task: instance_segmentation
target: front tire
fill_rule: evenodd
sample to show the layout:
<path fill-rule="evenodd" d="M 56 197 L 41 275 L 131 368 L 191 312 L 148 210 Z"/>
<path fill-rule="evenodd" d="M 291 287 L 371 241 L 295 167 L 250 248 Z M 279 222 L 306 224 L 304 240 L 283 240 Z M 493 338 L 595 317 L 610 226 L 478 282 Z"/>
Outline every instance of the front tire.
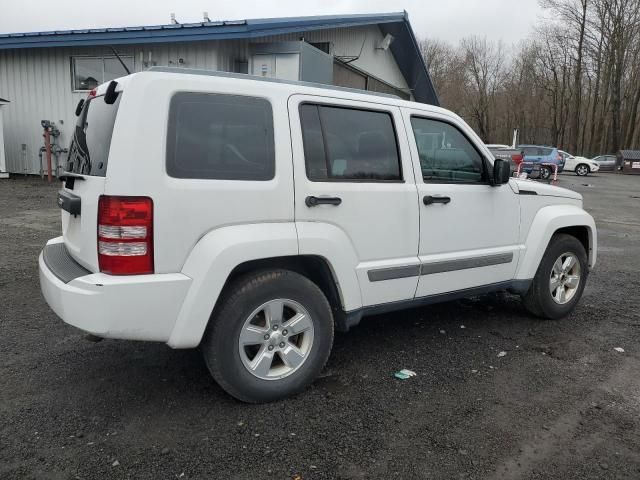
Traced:
<path fill-rule="evenodd" d="M 588 165 L 584 164 L 578 164 L 575 169 L 575 173 L 579 176 L 586 176 L 590 173 L 590 169 Z"/>
<path fill-rule="evenodd" d="M 548 319 L 556 319 L 564 317 L 571 313 L 580 299 L 589 273 L 587 255 L 584 247 L 578 239 L 570 235 L 564 234 L 556 234 L 552 238 L 541 261 L 531 286 L 528 291 L 523 297 L 523 303 L 526 309 L 535 316 Z"/>
<path fill-rule="evenodd" d="M 212 315 L 202 343 L 202 349 L 206 363 L 213 377 L 225 391 L 239 400 L 250 403 L 262 403 L 282 399 L 304 390 L 319 375 L 329 356 L 332 347 L 334 331 L 331 309 L 326 297 L 317 285 L 302 275 L 288 270 L 272 270 L 251 273 L 239 278 L 224 293 Z"/>

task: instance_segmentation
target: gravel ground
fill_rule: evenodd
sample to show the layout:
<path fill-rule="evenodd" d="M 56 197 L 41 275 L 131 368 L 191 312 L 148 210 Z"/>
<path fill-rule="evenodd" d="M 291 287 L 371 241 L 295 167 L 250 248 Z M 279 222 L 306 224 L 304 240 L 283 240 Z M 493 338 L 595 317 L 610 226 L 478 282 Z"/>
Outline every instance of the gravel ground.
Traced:
<path fill-rule="evenodd" d="M 49 309 L 40 295 L 36 257 L 47 239 L 59 235 L 59 214 L 54 205 L 56 186 L 48 186 L 37 178 L 0 181 L 0 478 L 93 479 L 119 478 L 314 479 L 464 478 L 565 479 L 640 478 L 640 273 L 640 177 L 603 174 L 584 178 L 564 174 L 559 182 L 584 194 L 586 207 L 597 219 L 600 245 L 598 263 L 576 312 L 562 321 L 539 321 L 526 314 L 514 296 L 491 296 L 368 318 L 348 334 L 337 334 L 332 355 L 323 376 L 309 390 L 290 400 L 259 406 L 241 404 L 229 397 L 212 381 L 197 350 L 175 351 L 162 344 L 105 340 L 96 344 L 85 341 L 81 332 L 64 324 Z M 416 371 L 418 376 L 402 382 L 391 377 L 394 371 L 404 368 Z"/>

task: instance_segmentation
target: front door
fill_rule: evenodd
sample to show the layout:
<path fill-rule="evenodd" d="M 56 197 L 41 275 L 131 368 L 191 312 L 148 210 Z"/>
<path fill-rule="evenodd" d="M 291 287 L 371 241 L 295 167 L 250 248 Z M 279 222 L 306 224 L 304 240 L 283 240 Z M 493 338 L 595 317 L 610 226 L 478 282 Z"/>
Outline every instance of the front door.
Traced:
<path fill-rule="evenodd" d="M 420 238 L 419 253 L 421 272 L 416 297 L 435 295 L 503 283 L 513 279 L 521 247 L 518 243 L 519 227 L 519 199 L 509 185 L 492 186 L 488 183 L 490 162 L 483 159 L 483 153 L 468 139 L 475 135 L 465 124 L 454 117 L 442 114 L 428 114 L 418 111 L 404 110 L 405 125 L 409 131 L 410 146 L 414 160 L 420 203 Z"/>
<path fill-rule="evenodd" d="M 399 108 L 387 105 L 325 97 L 294 95 L 289 100 L 295 182 L 295 216 L 301 254 L 322 252 L 326 248 L 328 260 L 340 259 L 334 268 L 347 268 L 356 277 L 362 305 L 368 306 L 413 298 L 418 280 L 419 263 L 418 259 L 419 221 L 417 194 L 410 153 L 405 140 L 406 134 Z M 352 310 L 354 303 L 345 302 L 345 309 Z"/>

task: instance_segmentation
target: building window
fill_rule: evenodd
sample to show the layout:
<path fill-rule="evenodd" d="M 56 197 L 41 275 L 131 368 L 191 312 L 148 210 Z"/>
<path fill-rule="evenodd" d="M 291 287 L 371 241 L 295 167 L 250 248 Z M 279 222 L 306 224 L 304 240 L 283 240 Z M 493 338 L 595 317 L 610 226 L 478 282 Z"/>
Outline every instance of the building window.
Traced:
<path fill-rule="evenodd" d="M 118 59 L 112 56 L 110 57 L 71 57 L 72 79 L 72 86 L 74 91 L 86 91 L 95 88 L 100 84 L 128 74 Z M 132 56 L 122 56 L 120 57 L 130 71 L 134 72 L 134 60 Z"/>
<path fill-rule="evenodd" d="M 249 61 L 245 60 L 235 59 L 237 60 L 234 60 L 233 68 L 233 72 L 236 73 L 248 74 L 248 62 Z"/>
<path fill-rule="evenodd" d="M 330 54 L 330 42 L 308 42 L 309 44 L 322 51 L 325 53 Z"/>
<path fill-rule="evenodd" d="M 410 94 L 390 84 L 368 74 L 352 65 L 338 59 L 334 59 L 333 80 L 334 85 L 394 95 L 405 100 L 410 100 Z"/>

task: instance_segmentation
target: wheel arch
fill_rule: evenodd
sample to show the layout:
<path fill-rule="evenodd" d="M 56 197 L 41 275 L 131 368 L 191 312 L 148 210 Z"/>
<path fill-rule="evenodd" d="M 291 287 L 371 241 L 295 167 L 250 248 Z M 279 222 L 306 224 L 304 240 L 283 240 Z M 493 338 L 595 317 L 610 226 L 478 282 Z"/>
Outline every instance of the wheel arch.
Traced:
<path fill-rule="evenodd" d="M 236 266 L 229 275 L 222 289 L 223 293 L 238 278 L 245 274 L 258 271 L 283 269 L 295 272 L 306 277 L 318 286 L 327 298 L 331 307 L 338 330 L 344 315 L 344 300 L 336 274 L 330 262 L 325 258 L 319 255 L 292 255 L 257 259 L 244 262 Z M 218 304 L 222 293 L 216 302 Z"/>
<path fill-rule="evenodd" d="M 274 223 L 231 226 L 221 228 L 208 233 L 195 245 L 183 267 L 182 273 L 192 279 L 192 284 L 183 303 L 167 344 L 173 348 L 192 348 L 199 345 L 212 313 L 222 293 L 238 276 L 248 272 L 269 269 L 284 269 L 303 274 L 319 286 L 330 302 L 339 329 L 345 303 L 349 303 L 345 297 L 350 292 L 344 292 L 343 282 L 349 285 L 350 279 L 341 277 L 345 275 L 344 269 L 338 272 L 325 256 L 313 254 L 299 255 L 297 233 L 294 223 Z"/>
<path fill-rule="evenodd" d="M 588 258 L 590 268 L 595 267 L 597 252 L 597 233 L 595 223 L 592 217 L 580 207 L 571 205 L 552 205 L 540 209 L 534 218 L 525 241 L 525 251 L 519 262 L 515 279 L 529 279 L 533 278 L 552 237 L 559 232 L 571 235 L 578 239 L 585 248 Z"/>
<path fill-rule="evenodd" d="M 592 247 L 591 246 L 593 241 L 591 231 L 589 227 L 585 225 L 574 225 L 560 228 L 555 231 L 553 235 L 562 233 L 570 235 L 578 239 L 583 246 L 589 258 L 591 257 L 590 251 Z"/>

